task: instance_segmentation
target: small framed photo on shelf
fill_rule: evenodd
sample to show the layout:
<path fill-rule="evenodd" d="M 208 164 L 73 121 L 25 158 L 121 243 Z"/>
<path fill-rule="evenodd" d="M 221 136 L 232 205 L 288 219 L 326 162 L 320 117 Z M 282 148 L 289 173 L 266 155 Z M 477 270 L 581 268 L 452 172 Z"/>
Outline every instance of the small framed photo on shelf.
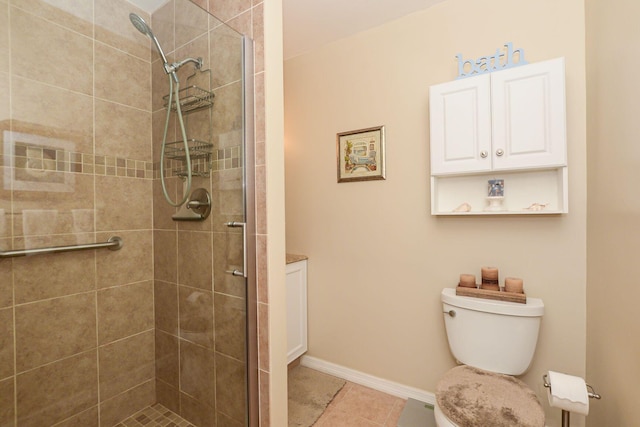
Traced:
<path fill-rule="evenodd" d="M 384 126 L 375 127 L 340 133 L 337 134 L 336 150 L 337 154 L 337 183 L 355 181 L 380 180 L 386 179 L 385 174 L 385 141 Z"/>

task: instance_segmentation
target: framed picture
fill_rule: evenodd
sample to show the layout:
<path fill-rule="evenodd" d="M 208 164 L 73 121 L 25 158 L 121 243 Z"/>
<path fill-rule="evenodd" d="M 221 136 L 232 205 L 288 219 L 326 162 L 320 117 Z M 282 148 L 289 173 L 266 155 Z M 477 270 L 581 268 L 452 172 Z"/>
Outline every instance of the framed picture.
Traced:
<path fill-rule="evenodd" d="M 380 180 L 385 180 L 385 161 L 384 126 L 380 126 L 369 128 L 346 132 L 338 133 L 336 146 L 337 156 L 337 183 L 355 181 Z"/>

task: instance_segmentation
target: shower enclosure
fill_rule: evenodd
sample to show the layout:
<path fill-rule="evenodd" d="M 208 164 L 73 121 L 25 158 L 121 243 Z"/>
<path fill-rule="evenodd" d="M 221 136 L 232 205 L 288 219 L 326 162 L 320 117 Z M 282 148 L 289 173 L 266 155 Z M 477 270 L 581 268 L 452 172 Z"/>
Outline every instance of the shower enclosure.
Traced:
<path fill-rule="evenodd" d="M 46 247 L 87 245 L 119 236 L 123 244 L 119 250 L 92 249 L 0 259 L 0 427 L 59 426 L 107 427 L 150 423 L 156 414 L 181 417 L 196 427 L 257 425 L 257 374 L 253 104 L 253 42 L 188 0 L 170 0 L 151 14 L 124 0 L 0 2 L 0 91 L 0 252 Z M 176 96 L 181 104 L 172 107 L 168 92 Z M 192 109 L 191 100 L 205 101 Z M 165 64 L 178 65 L 167 73 Z"/>

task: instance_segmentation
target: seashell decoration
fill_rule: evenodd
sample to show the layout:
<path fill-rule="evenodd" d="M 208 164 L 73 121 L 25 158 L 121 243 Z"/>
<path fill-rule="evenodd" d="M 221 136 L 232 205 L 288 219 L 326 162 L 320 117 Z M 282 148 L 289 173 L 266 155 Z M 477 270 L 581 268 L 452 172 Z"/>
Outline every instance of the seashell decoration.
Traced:
<path fill-rule="evenodd" d="M 470 204 L 466 202 L 464 203 L 463 203 L 454 209 L 453 212 L 470 212 L 472 208 Z"/>
<path fill-rule="evenodd" d="M 525 210 L 534 211 L 540 211 L 544 210 L 549 203 L 534 203 L 529 206 L 530 207 L 524 208 Z"/>

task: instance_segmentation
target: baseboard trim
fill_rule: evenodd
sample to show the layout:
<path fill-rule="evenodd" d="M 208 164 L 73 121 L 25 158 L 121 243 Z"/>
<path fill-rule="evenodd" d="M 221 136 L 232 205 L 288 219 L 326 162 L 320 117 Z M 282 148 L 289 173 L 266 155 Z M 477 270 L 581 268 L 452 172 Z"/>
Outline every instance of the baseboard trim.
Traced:
<path fill-rule="evenodd" d="M 392 395 L 406 399 L 411 398 L 433 405 L 435 404 L 435 394 L 416 388 L 384 379 L 355 370 L 307 355 L 301 357 L 301 365 L 305 366 L 330 375 Z"/>

